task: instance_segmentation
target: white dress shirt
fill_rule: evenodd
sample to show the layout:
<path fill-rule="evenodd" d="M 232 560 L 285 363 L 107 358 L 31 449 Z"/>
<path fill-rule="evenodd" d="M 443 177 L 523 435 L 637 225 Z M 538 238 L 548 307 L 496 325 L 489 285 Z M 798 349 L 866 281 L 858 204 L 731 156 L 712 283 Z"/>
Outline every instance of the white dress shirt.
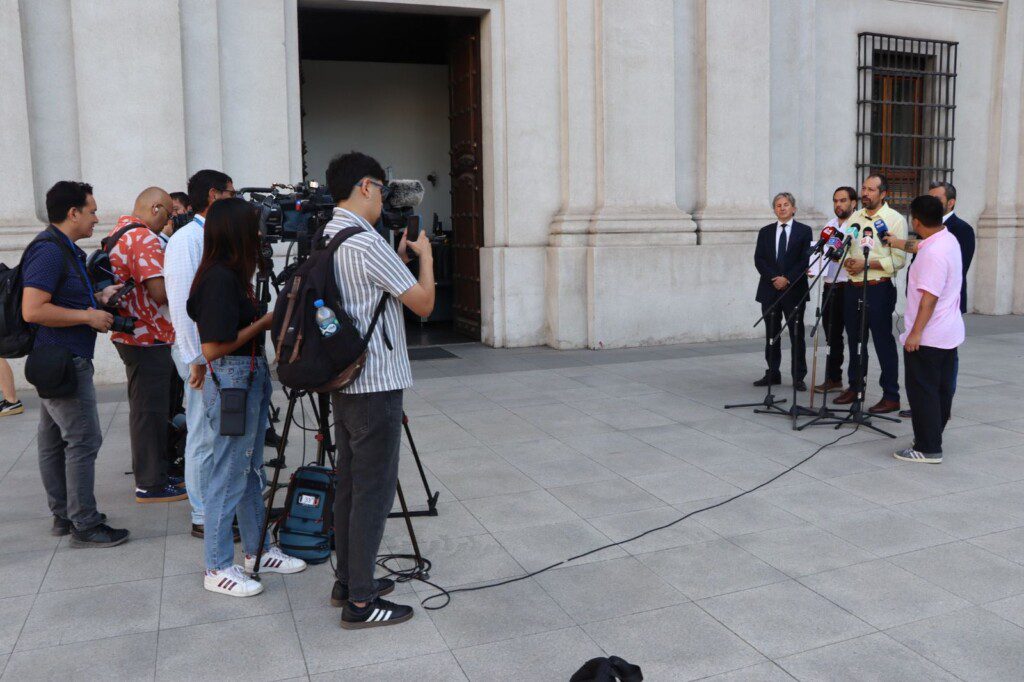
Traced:
<path fill-rule="evenodd" d="M 779 239 L 783 232 L 783 225 L 785 225 L 786 243 L 787 250 L 788 250 L 792 236 L 793 226 L 794 219 L 791 219 L 785 223 L 777 221 L 774 246 L 775 246 L 776 255 L 776 259 L 780 258 L 778 252 L 777 254 Z"/>
<path fill-rule="evenodd" d="M 816 277 L 820 271 L 821 266 L 824 261 L 826 272 L 823 278 L 825 282 L 830 284 L 847 282 L 849 278 L 845 269 L 840 267 L 840 263 L 831 259 L 825 260 L 817 257 L 817 254 L 812 254 L 810 267 L 808 273 L 812 277 Z M 849 224 L 849 218 L 842 222 L 836 217 L 834 217 L 828 221 L 826 225 L 834 228 L 838 231 L 838 236 L 845 237 L 845 227 Z"/>
<path fill-rule="evenodd" d="M 950 211 L 950 212 L 944 215 L 942 219 L 942 223 L 945 224 L 952 215 L 953 215 L 954 211 Z"/>
<path fill-rule="evenodd" d="M 197 326 L 187 313 L 186 306 L 193 280 L 203 255 L 204 232 L 203 227 L 205 220 L 204 216 L 196 215 L 193 221 L 173 234 L 168 243 L 165 252 L 164 275 L 171 321 L 175 331 L 175 348 L 182 361 L 186 364 L 204 364 Z"/>

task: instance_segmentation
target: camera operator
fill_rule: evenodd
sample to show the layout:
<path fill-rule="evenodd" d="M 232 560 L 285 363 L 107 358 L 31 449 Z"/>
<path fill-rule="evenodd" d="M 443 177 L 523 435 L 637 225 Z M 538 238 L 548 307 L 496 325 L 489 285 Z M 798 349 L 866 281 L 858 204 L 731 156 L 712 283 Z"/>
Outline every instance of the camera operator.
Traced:
<path fill-rule="evenodd" d="M 61 536 L 71 534 L 71 546 L 108 547 L 127 542 L 130 531 L 106 526 L 106 516 L 98 512 L 94 495 L 95 459 L 103 441 L 93 380 L 93 360 L 97 332 L 106 333 L 112 326 L 113 316 L 101 308 L 120 287 L 114 285 L 95 293 L 85 267 L 85 253 L 73 242 L 91 237 L 98 218 L 90 184 L 60 180 L 46 194 L 46 209 L 50 224 L 27 248 L 22 261 L 23 302 L 22 314 L 25 321 L 37 326 L 35 341 L 26 364 L 26 377 L 40 389 L 41 407 L 37 443 L 41 476 L 53 517 L 52 535 Z M 43 397 L 43 393 L 60 397 Z"/>
<path fill-rule="evenodd" d="M 341 626 L 347 630 L 401 623 L 413 617 L 413 608 L 380 599 L 395 588 L 392 580 L 374 578 L 375 560 L 396 490 L 403 407 L 403 390 L 412 385 L 401 303 L 419 315 L 428 316 L 434 307 L 435 293 L 431 247 L 424 230 L 415 242 L 407 242 L 404 233 L 397 254 L 372 227 L 380 218 L 387 189 L 384 170 L 375 159 L 354 151 L 333 159 L 327 170 L 327 185 L 337 205 L 324 231 L 325 239 L 348 227 L 362 227 L 364 231 L 345 240 L 335 253 L 335 275 L 346 311 L 364 335 L 382 296 L 389 296 L 383 313 L 369 341 L 365 366 L 359 378 L 343 390 L 332 395 L 336 434 L 338 479 L 334 513 L 337 573 L 330 603 L 343 607 Z M 421 259 L 418 283 L 405 265 L 410 248 Z"/>
<path fill-rule="evenodd" d="M 149 187 L 137 196 L 132 215 L 122 215 L 108 237 L 120 236 L 115 244 L 108 244 L 111 271 L 121 283 L 133 279 L 137 286 L 120 299 L 119 309 L 136 319 L 133 332 L 112 331 L 111 339 L 125 366 L 128 387 L 129 423 L 136 502 L 145 503 L 179 501 L 187 498 L 183 480 L 169 478 L 167 471 L 167 420 L 169 415 L 172 376 L 175 370 L 171 357 L 171 345 L 174 341 L 174 330 L 162 307 L 168 303 L 164 280 L 164 247 L 157 235 L 170 218 L 172 200 L 167 192 L 157 187 Z"/>
<path fill-rule="evenodd" d="M 188 314 L 186 306 L 189 294 L 203 251 L 205 217 L 211 205 L 218 200 L 233 197 L 235 193 L 232 179 L 222 172 L 207 169 L 196 172 L 188 181 L 188 192 L 192 206 L 197 212 L 192 222 L 175 232 L 166 248 L 164 269 L 169 311 L 175 334 L 175 343 L 172 356 L 180 377 L 185 383 L 185 403 L 188 435 L 185 450 L 185 480 L 191 506 L 192 536 L 202 539 L 204 535 L 204 509 L 202 494 L 212 466 L 212 433 L 206 419 L 202 391 L 206 370 L 196 326 Z"/>
<path fill-rule="evenodd" d="M 187 313 L 196 323 L 204 359 L 209 363 L 210 380 L 203 386 L 204 420 L 213 436 L 210 475 L 204 482 L 205 531 L 204 544 L 205 562 L 204 589 L 236 597 L 253 596 L 263 591 L 262 583 L 245 575 L 254 569 L 264 518 L 262 491 L 265 485 L 263 454 L 272 388 L 268 365 L 264 355 L 265 331 L 271 326 L 272 312 L 261 317 L 252 284 L 261 247 L 257 212 L 243 199 L 231 198 L 212 205 L 204 231 L 204 249 L 187 303 Z M 303 560 L 284 554 L 267 536 L 266 543 L 269 548 L 261 557 L 260 571 L 294 574 L 307 568 Z M 233 564 L 232 519 L 237 516 L 245 558 L 243 568 Z"/>

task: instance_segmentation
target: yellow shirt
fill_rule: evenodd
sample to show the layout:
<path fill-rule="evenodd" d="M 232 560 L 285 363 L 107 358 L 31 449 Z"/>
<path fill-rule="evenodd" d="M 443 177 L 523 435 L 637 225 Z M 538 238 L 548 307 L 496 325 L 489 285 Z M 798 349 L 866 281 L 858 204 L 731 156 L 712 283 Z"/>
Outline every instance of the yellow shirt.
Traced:
<path fill-rule="evenodd" d="M 869 216 L 867 210 L 862 208 L 852 215 L 846 225 L 847 232 L 853 224 L 859 224 L 861 229 L 869 226 L 875 229 L 874 245 L 869 253 L 869 261 L 877 261 L 882 269 L 869 269 L 868 274 L 868 281 L 875 281 L 886 277 L 893 278 L 898 270 L 904 266 L 906 261 L 906 252 L 890 248 L 879 239 L 877 221 L 884 221 L 890 236 L 906 240 L 908 233 L 907 223 L 902 215 L 884 203 L 873 215 Z M 848 259 L 864 262 L 863 253 L 858 238 L 851 246 Z M 863 273 L 851 277 L 851 280 L 862 281 Z"/>

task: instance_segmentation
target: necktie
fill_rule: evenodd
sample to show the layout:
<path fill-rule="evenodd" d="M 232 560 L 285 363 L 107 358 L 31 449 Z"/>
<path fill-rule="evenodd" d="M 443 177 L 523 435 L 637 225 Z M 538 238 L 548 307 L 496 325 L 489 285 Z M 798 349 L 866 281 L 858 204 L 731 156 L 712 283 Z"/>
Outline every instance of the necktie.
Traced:
<path fill-rule="evenodd" d="M 783 224 L 778 243 L 776 256 L 777 264 L 781 267 L 783 264 L 787 246 L 787 239 L 786 232 L 787 224 Z"/>

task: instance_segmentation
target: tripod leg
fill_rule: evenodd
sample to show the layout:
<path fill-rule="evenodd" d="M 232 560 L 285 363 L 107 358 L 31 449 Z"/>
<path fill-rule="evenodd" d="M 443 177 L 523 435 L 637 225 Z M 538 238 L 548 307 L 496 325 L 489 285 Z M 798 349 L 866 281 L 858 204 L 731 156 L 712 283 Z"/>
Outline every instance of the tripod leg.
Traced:
<path fill-rule="evenodd" d="M 414 556 L 417 566 L 422 565 L 422 558 L 411 520 L 411 518 L 402 489 L 400 481 L 396 481 L 396 490 L 402 510 L 402 512 L 413 549 Z"/>
<path fill-rule="evenodd" d="M 403 411 L 402 424 L 411 450 L 422 482 L 426 493 L 429 509 L 433 510 L 436 505 L 437 496 L 430 488 L 421 459 L 418 453 L 409 425 L 409 421 L 407 416 Z"/>
<path fill-rule="evenodd" d="M 258 547 L 254 569 L 252 577 L 258 580 L 261 560 L 265 549 L 265 543 L 270 524 L 271 514 L 279 480 L 281 470 L 283 466 L 285 450 L 295 407 L 297 400 L 297 393 L 293 393 L 289 399 L 284 424 L 278 445 L 278 452 L 277 465 L 274 469 L 274 473 Z"/>

